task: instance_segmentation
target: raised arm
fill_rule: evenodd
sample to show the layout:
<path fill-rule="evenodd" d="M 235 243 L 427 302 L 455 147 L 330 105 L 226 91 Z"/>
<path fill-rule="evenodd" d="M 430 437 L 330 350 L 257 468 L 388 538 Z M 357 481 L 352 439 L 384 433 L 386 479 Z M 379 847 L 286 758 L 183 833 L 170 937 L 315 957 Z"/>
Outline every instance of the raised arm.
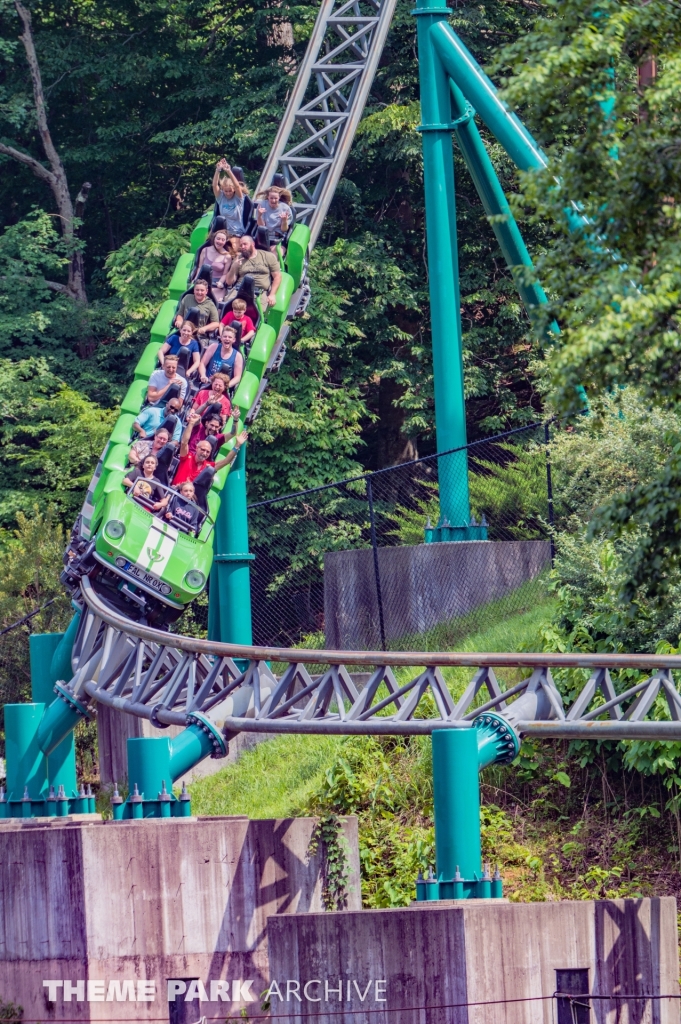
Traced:
<path fill-rule="evenodd" d="M 218 198 L 220 191 L 220 172 L 224 167 L 225 162 L 224 158 L 217 162 L 212 182 L 212 187 L 215 198 Z"/>
<path fill-rule="evenodd" d="M 230 165 L 223 159 L 223 169 L 225 170 L 233 184 L 237 198 L 240 200 L 243 198 L 243 187 L 233 173 Z"/>
<path fill-rule="evenodd" d="M 233 259 L 229 268 L 225 275 L 225 281 L 227 285 L 231 286 L 235 284 L 237 279 L 237 275 L 242 263 L 242 257 L 239 255 Z"/>
<path fill-rule="evenodd" d="M 181 438 L 180 449 L 180 457 L 185 457 L 189 452 L 189 444 L 193 430 L 197 423 L 200 422 L 200 416 L 196 413 L 193 412 L 189 414 L 188 421 Z"/>
<path fill-rule="evenodd" d="M 242 445 L 245 444 L 248 438 L 248 432 L 244 430 L 238 436 L 234 446 L 227 456 L 215 463 L 215 468 L 216 472 L 228 465 L 229 465 L 235 460 Z"/>
<path fill-rule="evenodd" d="M 232 406 L 232 428 L 229 434 L 225 434 L 225 440 L 223 444 L 235 437 L 240 432 L 240 417 L 241 413 L 238 406 Z"/>

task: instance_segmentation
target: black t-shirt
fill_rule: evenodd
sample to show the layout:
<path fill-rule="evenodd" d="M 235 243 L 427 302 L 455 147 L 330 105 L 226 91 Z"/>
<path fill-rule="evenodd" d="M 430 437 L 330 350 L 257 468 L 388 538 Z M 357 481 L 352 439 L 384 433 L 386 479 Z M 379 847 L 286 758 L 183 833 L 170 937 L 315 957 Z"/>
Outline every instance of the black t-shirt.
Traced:
<path fill-rule="evenodd" d="M 141 478 L 146 480 L 150 485 L 152 489 L 151 495 L 149 496 L 152 501 L 157 502 L 162 500 L 165 493 L 159 481 L 155 477 L 150 478 L 144 477 L 143 470 L 139 467 L 135 467 L 135 469 L 125 475 L 135 484 L 137 480 Z"/>
<path fill-rule="evenodd" d="M 170 510 L 176 519 L 184 525 L 192 529 L 197 527 L 199 519 L 199 510 L 180 496 L 176 496 L 172 499 Z"/>

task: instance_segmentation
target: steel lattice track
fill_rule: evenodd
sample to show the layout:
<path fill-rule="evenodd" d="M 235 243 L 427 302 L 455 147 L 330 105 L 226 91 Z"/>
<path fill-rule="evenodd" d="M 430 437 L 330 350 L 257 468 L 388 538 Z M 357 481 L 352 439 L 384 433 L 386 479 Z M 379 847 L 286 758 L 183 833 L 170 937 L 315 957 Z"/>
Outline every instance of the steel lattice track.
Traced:
<path fill-rule="evenodd" d="M 240 731 L 348 734 L 427 734 L 438 728 L 466 726 L 486 711 L 495 710 L 520 733 L 541 737 L 681 740 L 681 700 L 672 672 L 681 670 L 681 657 L 661 655 L 492 654 L 320 651 L 236 646 L 184 637 L 133 624 L 102 602 L 85 578 L 82 589 L 84 610 L 73 652 L 74 677 L 66 687 L 70 694 L 148 719 L 157 727 L 186 724 L 189 715 L 202 712 L 230 736 Z M 552 669 L 590 669 L 590 674 L 567 709 L 552 677 Z M 476 669 L 459 700 L 453 700 L 442 670 L 464 666 Z M 615 692 L 609 670 L 632 667 L 650 674 L 620 694 Z M 514 686 L 502 692 L 494 667 L 528 667 L 529 676 Z M 661 696 L 670 718 L 660 721 L 647 718 Z M 399 683 L 395 670 L 415 669 L 408 681 Z M 243 672 L 235 658 L 249 661 Z M 481 690 L 488 698 L 476 707 Z"/>
<path fill-rule="evenodd" d="M 258 192 L 267 187 L 277 171 L 285 176 L 293 194 L 297 221 L 307 223 L 311 230 L 310 249 L 314 246 L 344 166 L 372 84 L 396 4 L 396 0 L 324 0 L 275 141 L 260 179 Z"/>

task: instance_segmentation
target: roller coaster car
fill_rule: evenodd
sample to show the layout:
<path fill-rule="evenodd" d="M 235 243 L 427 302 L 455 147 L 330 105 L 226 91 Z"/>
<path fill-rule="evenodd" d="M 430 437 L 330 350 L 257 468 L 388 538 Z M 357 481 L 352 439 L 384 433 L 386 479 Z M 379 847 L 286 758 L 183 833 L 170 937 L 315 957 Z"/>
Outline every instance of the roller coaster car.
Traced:
<path fill-rule="evenodd" d="M 115 490 L 106 496 L 100 521 L 89 556 L 92 568 L 88 574 L 95 588 L 109 601 L 132 617 L 157 626 L 163 626 L 176 620 L 190 603 L 204 590 L 210 571 L 213 555 L 212 520 L 206 515 L 198 537 L 156 516 L 121 491 Z"/>

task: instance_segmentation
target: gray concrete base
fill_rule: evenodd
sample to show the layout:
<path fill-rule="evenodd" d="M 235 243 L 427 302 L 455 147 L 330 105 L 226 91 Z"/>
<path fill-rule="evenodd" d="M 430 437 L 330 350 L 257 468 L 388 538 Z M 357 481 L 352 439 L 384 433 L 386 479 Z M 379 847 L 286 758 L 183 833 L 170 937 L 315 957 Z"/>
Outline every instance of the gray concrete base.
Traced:
<path fill-rule="evenodd" d="M 536 576 L 550 564 L 550 543 L 542 541 L 465 541 L 378 548 L 377 554 L 386 640 L 396 640 L 414 634 L 422 634 L 441 623 L 464 616 L 479 607 L 508 594 Z M 332 649 L 376 649 L 380 647 L 379 610 L 373 549 L 326 552 L 324 556 L 324 606 L 326 647 Z"/>
<path fill-rule="evenodd" d="M 129 1020 L 168 1019 L 166 979 L 198 977 L 210 995 L 210 981 L 229 981 L 229 1000 L 209 1003 L 200 1012 L 213 1016 L 235 1012 L 258 997 L 268 983 L 268 920 L 279 914 L 322 910 L 322 855 L 309 853 L 315 818 L 257 821 L 239 817 L 82 823 L 16 822 L 0 831 L 0 996 L 23 1006 L 26 1020 Z M 360 907 L 356 818 L 343 822 L 350 853 L 349 907 Z M 67 981 L 75 987 L 71 1000 L 64 1000 L 63 988 L 55 989 L 56 1001 L 48 1002 L 47 980 Z M 154 981 L 155 997 L 146 1002 L 140 983 Z M 105 981 L 90 994 L 104 998 L 88 1002 L 87 981 Z M 78 1000 L 77 983 L 82 981 L 84 998 Z"/>
<path fill-rule="evenodd" d="M 290 1014 L 289 1021 L 302 1021 L 306 1014 L 334 1014 L 316 1019 L 335 1024 L 355 1024 L 359 1021 L 395 1021 L 410 1024 L 556 1024 L 556 970 L 587 969 L 589 994 L 622 996 L 679 995 L 676 899 L 670 898 L 516 904 L 477 900 L 414 905 L 404 910 L 294 915 L 269 920 L 269 975 L 283 994 L 282 1000 L 273 991 L 272 1014 Z M 592 1000 L 591 1020 L 604 1024 L 678 1024 L 679 999 L 626 999 Z M 288 986 L 289 979 L 299 982 L 300 1002 Z"/>

